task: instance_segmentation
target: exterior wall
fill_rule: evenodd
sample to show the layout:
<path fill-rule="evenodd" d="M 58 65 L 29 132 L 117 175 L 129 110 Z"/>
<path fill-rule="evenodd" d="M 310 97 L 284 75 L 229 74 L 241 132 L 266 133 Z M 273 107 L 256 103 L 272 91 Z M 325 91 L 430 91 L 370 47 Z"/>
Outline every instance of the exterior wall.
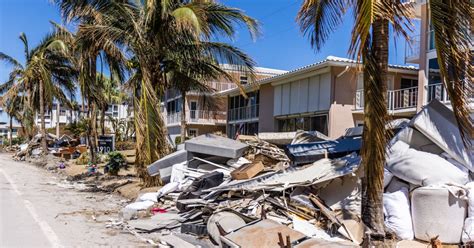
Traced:
<path fill-rule="evenodd" d="M 260 101 L 259 106 L 260 104 L 259 113 L 259 132 L 272 132 L 277 131 L 276 121 L 274 119 L 273 114 L 274 105 L 273 107 L 274 101 L 274 87 L 269 84 L 265 84 L 260 87 Z"/>
<path fill-rule="evenodd" d="M 346 129 L 357 126 L 358 124 L 363 122 L 363 110 L 354 113 L 355 105 L 355 100 L 356 90 L 363 89 L 361 85 L 363 85 L 363 77 L 361 77 L 361 72 L 356 70 L 354 67 L 344 72 L 345 68 L 343 67 L 332 67 L 332 82 L 333 86 L 331 107 L 329 113 L 329 132 L 328 137 L 335 138 L 339 137 L 345 133 Z M 401 79 L 404 78 L 417 79 L 417 74 L 413 74 L 396 72 L 389 72 L 388 75 L 391 85 L 387 87 L 397 91 L 401 86 Z M 416 112 L 412 111 L 408 112 L 397 113 L 398 116 L 404 116 L 411 117 Z M 390 110 L 388 114 L 394 114 Z"/>
<path fill-rule="evenodd" d="M 352 68 L 344 72 L 345 68 L 341 67 L 332 67 L 332 74 L 331 72 L 333 88 L 333 94 L 331 107 L 329 113 L 329 125 L 328 129 L 329 131 L 328 136 L 331 138 L 337 138 L 344 134 L 346 129 L 355 126 L 354 116 L 352 114 L 354 107 L 354 99 L 357 87 L 357 78 L 358 74 L 356 70 Z M 341 76 L 340 73 L 344 73 Z"/>
<path fill-rule="evenodd" d="M 422 107 L 427 101 L 427 94 L 424 86 L 428 84 L 427 79 L 427 70 L 426 72 L 427 64 L 427 55 L 426 50 L 427 52 L 428 36 L 428 16 L 427 5 L 423 4 L 421 7 L 421 13 L 420 36 L 420 53 L 418 79 L 418 84 L 419 88 L 418 95 L 417 111 L 420 111 Z"/>
<path fill-rule="evenodd" d="M 328 111 L 330 107 L 331 77 L 331 73 L 323 73 L 321 74 L 297 79 L 277 85 L 274 85 L 274 116 L 278 116 L 295 114 L 313 112 L 321 112 Z"/>
<path fill-rule="evenodd" d="M 185 104 L 185 115 L 187 120 L 191 119 L 191 116 L 202 114 L 206 116 L 212 115 L 215 118 L 206 118 L 202 119 L 198 118 L 192 122 L 188 121 L 188 133 L 192 125 L 200 134 L 219 131 L 225 133 L 226 131 L 226 123 L 228 119 L 228 96 L 218 97 L 213 95 L 213 100 L 216 106 L 211 109 L 205 108 L 202 94 L 192 91 L 187 93 Z M 232 80 L 223 77 L 212 82 L 208 82 L 209 86 L 217 92 L 238 88 L 234 81 L 239 81 L 242 85 L 250 85 L 254 83 L 252 78 L 250 78 L 248 74 L 240 72 L 237 68 L 230 65 L 222 65 L 222 68 L 226 70 L 231 76 Z M 167 113 L 166 105 L 167 102 L 180 98 L 180 95 L 174 90 L 167 90 L 167 91 L 163 100 L 162 109 L 163 117 L 168 128 L 170 134 L 177 135 L 179 134 L 180 127 L 181 111 L 174 114 Z M 254 80 L 259 80 L 283 73 L 283 71 L 257 67 Z M 191 101 L 197 101 L 197 111 L 193 113 L 190 112 Z M 240 123 L 244 123 L 248 120 L 236 120 Z"/>

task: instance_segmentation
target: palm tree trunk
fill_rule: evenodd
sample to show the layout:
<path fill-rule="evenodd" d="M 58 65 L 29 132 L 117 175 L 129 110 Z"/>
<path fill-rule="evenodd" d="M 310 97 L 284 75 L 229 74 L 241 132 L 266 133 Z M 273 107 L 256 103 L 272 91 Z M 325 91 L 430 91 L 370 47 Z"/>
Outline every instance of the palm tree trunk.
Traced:
<path fill-rule="evenodd" d="M 12 120 L 12 116 L 10 116 L 9 125 L 9 147 L 11 151 L 12 145 L 12 133 L 13 127 Z"/>
<path fill-rule="evenodd" d="M 101 135 L 105 135 L 105 114 L 106 110 L 105 107 L 102 107 L 101 110 L 101 121 L 100 119 L 101 125 Z M 115 133 L 115 130 L 114 131 Z"/>
<path fill-rule="evenodd" d="M 383 207 L 383 175 L 385 160 L 385 150 L 387 138 L 385 128 L 385 124 L 387 120 L 387 109 L 386 105 L 388 58 L 388 41 L 389 37 L 388 20 L 378 19 L 373 24 L 373 33 L 371 47 L 365 49 L 364 56 L 364 96 L 365 100 L 364 109 L 364 121 L 363 144 L 361 151 L 362 167 L 365 173 L 362 179 L 362 217 L 364 224 L 370 229 L 370 236 L 368 242 L 382 240 L 385 238 Z"/>
<path fill-rule="evenodd" d="M 96 142 L 95 138 L 94 133 L 93 123 L 95 119 L 93 117 L 94 114 L 93 109 L 94 104 L 92 102 L 91 104 L 91 99 L 88 99 L 88 112 L 89 126 L 87 129 L 87 135 L 90 151 L 90 159 L 92 164 L 96 164 L 97 160 L 96 159 Z"/>
<path fill-rule="evenodd" d="M 180 115 L 181 115 L 181 130 L 180 134 L 181 138 L 181 143 L 184 143 L 185 141 L 187 131 L 186 112 L 186 91 L 182 91 L 181 94 L 182 103 L 181 105 L 182 107 Z"/>
<path fill-rule="evenodd" d="M 92 109 L 93 107 L 92 114 L 92 128 L 94 139 L 95 145 L 97 148 L 98 144 L 98 137 L 97 120 L 97 104 L 93 103 L 95 104 L 92 104 Z"/>
<path fill-rule="evenodd" d="M 31 97 L 32 99 L 32 92 L 31 87 L 28 83 L 27 88 L 27 97 L 26 95 L 27 100 L 27 104 L 25 114 L 26 123 L 25 121 L 26 130 L 26 134 L 28 138 L 28 140 L 31 140 L 32 139 L 34 135 L 33 132 L 35 124 L 33 123 L 35 122 L 34 119 L 35 119 L 32 109 L 32 102 Z"/>
<path fill-rule="evenodd" d="M 45 122 L 44 95 L 44 84 L 43 80 L 40 80 L 39 85 L 40 95 L 39 93 L 40 103 L 40 116 L 41 120 L 40 129 L 42 137 L 41 141 L 41 145 L 43 149 L 43 153 L 47 154 L 48 153 L 47 144 L 47 139 L 45 126 Z"/>
<path fill-rule="evenodd" d="M 59 121 L 60 115 L 60 104 L 58 101 L 57 105 L 56 114 L 56 135 L 59 140 L 60 137 L 60 119 Z"/>

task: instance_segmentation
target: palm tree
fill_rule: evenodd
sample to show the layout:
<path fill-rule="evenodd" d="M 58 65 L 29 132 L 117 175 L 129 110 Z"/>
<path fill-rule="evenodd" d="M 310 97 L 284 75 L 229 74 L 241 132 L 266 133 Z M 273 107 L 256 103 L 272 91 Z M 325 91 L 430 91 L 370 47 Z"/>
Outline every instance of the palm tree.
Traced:
<path fill-rule="evenodd" d="M 473 124 L 470 118 L 469 103 L 470 99 L 473 95 L 473 81 L 474 75 L 473 54 L 470 48 L 474 42 L 470 37 L 469 30 L 472 30 L 474 19 L 474 2 L 470 0 L 451 1 L 431 0 L 429 4 L 431 23 L 433 27 L 435 44 L 441 79 L 448 93 L 464 144 L 467 148 L 471 148 L 471 138 L 470 136 L 473 132 Z"/>
<path fill-rule="evenodd" d="M 23 44 L 24 48 L 24 55 L 25 63 L 23 64 L 16 59 L 0 51 L 0 60 L 5 62 L 12 66 L 12 68 L 9 74 L 8 80 L 1 85 L 0 86 L 0 94 L 4 94 L 9 93 L 2 98 L 2 102 L 12 101 L 21 94 L 27 95 L 27 99 L 22 99 L 27 101 L 27 104 L 23 104 L 24 110 L 24 114 L 21 119 L 23 124 L 26 128 L 26 133 L 29 139 L 34 135 L 33 130 L 34 121 L 33 120 L 33 115 L 31 99 L 31 85 L 25 79 L 25 75 L 27 70 L 27 66 L 30 64 L 32 56 L 31 57 L 31 52 L 28 46 L 28 41 L 26 35 L 22 32 L 19 37 Z"/>
<path fill-rule="evenodd" d="M 101 81 L 103 73 L 103 68 L 106 64 L 110 72 L 118 81 L 123 81 L 124 75 L 124 70 L 125 56 L 120 49 L 111 42 L 107 40 L 99 42 L 91 37 L 83 36 L 80 27 L 76 35 L 60 25 L 53 23 L 57 33 L 61 35 L 70 48 L 69 58 L 79 74 L 77 82 L 78 82 L 82 98 L 82 113 L 85 109 L 85 100 L 87 103 L 87 117 L 85 119 L 89 121 L 87 136 L 91 161 L 92 163 L 96 163 L 97 131 L 97 120 L 98 108 L 104 104 L 103 93 L 104 86 L 102 85 L 105 81 Z M 81 25 L 94 21 L 94 13 L 89 13 L 74 18 L 81 21 Z M 97 66 L 98 62 L 100 67 L 100 73 L 97 73 Z"/>
<path fill-rule="evenodd" d="M 29 51 L 27 37 L 23 34 L 19 36 L 25 46 L 25 54 L 27 59 L 24 67 L 11 57 L 2 53 L 0 56 L 14 65 L 14 69 L 10 75 L 10 79 L 4 84 L 5 88 L 9 88 L 5 95 L 5 99 L 13 99 L 26 91 L 27 103 L 27 112 L 38 111 L 41 119 L 40 128 L 42 136 L 41 145 L 42 143 L 43 152 L 47 153 L 45 118 L 45 106 L 51 110 L 53 99 L 57 99 L 60 102 L 67 104 L 69 103 L 64 91 L 68 91 L 71 96 L 74 91 L 74 84 L 70 81 L 74 80 L 74 69 L 71 68 L 65 54 L 67 50 L 63 41 L 59 39 L 56 33 L 50 33 L 41 40 L 39 45 Z"/>
<path fill-rule="evenodd" d="M 310 37 L 311 44 L 318 50 L 322 48 L 323 44 L 336 27 L 342 23 L 344 13 L 350 8 L 354 7 L 354 23 L 349 53 L 358 60 L 363 60 L 364 69 L 364 121 L 363 144 L 361 151 L 362 167 L 365 173 L 362 179 L 362 218 L 369 231 L 366 235 L 366 246 L 370 240 L 383 240 L 385 236 L 383 217 L 383 169 L 385 162 L 385 148 L 387 141 L 387 134 L 384 127 L 388 117 L 385 103 L 386 97 L 386 77 L 388 69 L 388 54 L 389 24 L 391 24 L 395 32 L 408 38 L 406 29 L 411 30 L 412 6 L 399 1 L 381 0 L 368 1 L 362 0 L 305 0 L 298 14 L 297 20 L 299 21 L 302 31 Z"/>
<path fill-rule="evenodd" d="M 127 1 L 85 0 L 78 1 L 66 0 L 58 0 L 63 16 L 72 19 L 84 16 L 92 17 L 94 21 L 81 23 L 79 30 L 82 39 L 89 37 L 101 44 L 112 41 L 119 46 L 126 47 L 135 58 L 136 64 L 140 71 L 140 80 L 134 81 L 135 111 L 137 147 L 137 158 L 136 163 L 137 173 L 144 182 L 144 187 L 162 183 L 159 177 L 149 177 L 145 167 L 169 152 L 166 137 L 166 129 L 159 110 L 159 100 L 169 85 L 166 75 L 168 71 L 167 63 L 180 53 L 188 58 L 205 54 L 210 54 L 221 62 L 228 62 L 239 65 L 244 69 L 252 72 L 253 62 L 242 57 L 243 53 L 236 49 L 220 43 L 202 44 L 202 41 L 210 41 L 211 38 L 219 36 L 233 37 L 235 33 L 235 24 L 245 24 L 252 34 L 256 34 L 256 22 L 239 10 L 227 7 L 211 0 L 207 1 L 193 0 L 179 0 L 157 1 L 151 0 L 131 2 Z"/>
<path fill-rule="evenodd" d="M 101 101 L 99 104 L 101 113 L 100 123 L 101 133 L 103 135 L 105 135 L 105 114 L 110 104 L 121 104 L 125 97 L 125 93 L 119 90 L 118 84 L 120 83 L 102 74 L 98 74 L 97 79 L 98 83 L 101 87 L 102 96 Z"/>

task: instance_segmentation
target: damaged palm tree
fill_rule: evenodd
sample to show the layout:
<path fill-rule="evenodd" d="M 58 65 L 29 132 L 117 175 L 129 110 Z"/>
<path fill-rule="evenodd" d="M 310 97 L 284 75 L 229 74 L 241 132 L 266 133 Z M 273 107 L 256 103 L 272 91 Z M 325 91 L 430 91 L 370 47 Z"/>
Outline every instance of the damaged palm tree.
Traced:
<path fill-rule="evenodd" d="M 252 34 L 256 33 L 256 21 L 245 15 L 240 10 L 227 7 L 213 1 L 186 1 L 182 0 L 160 1 L 149 0 L 131 2 L 127 1 L 85 0 L 57 0 L 64 15 L 73 19 L 77 16 L 89 16 L 94 22 L 88 21 L 82 23 L 79 28 L 81 37 L 96 40 L 97 44 L 116 45 L 126 47 L 133 56 L 140 73 L 139 87 L 135 87 L 135 106 L 140 106 L 135 111 L 136 121 L 137 155 L 136 164 L 137 172 L 143 180 L 145 187 L 160 184 L 160 179 L 147 176 L 146 166 L 168 153 L 168 145 L 166 139 L 166 128 L 160 113 L 159 100 L 170 86 L 165 75 L 172 70 L 167 66 L 179 56 L 179 61 L 189 60 L 196 57 L 206 56 L 219 63 L 227 63 L 234 64 L 242 71 L 248 70 L 252 74 L 253 60 L 243 59 L 245 54 L 235 48 L 225 44 L 211 41 L 212 38 L 221 35 L 232 38 L 235 34 L 235 24 L 243 24 L 248 27 Z M 220 70 L 226 76 L 231 76 Z"/>
<path fill-rule="evenodd" d="M 473 84 L 474 72 L 473 55 L 471 48 L 473 41 L 468 31 L 473 29 L 474 2 L 470 0 L 462 0 L 458 1 L 448 0 L 430 0 L 429 7 L 431 12 L 430 17 L 430 22 L 433 27 L 435 45 L 440 72 L 441 80 L 449 96 L 462 138 L 465 146 L 470 148 L 473 129 L 473 124 L 470 118 L 469 103 L 469 99 L 473 97 Z"/>
<path fill-rule="evenodd" d="M 364 69 L 364 121 L 363 144 L 361 151 L 362 167 L 364 174 L 362 181 L 363 193 L 362 216 L 363 221 L 369 230 L 365 239 L 367 246 L 372 241 L 383 240 L 385 236 L 383 217 L 383 169 L 385 161 L 385 148 L 387 141 L 387 134 L 385 130 L 385 124 L 388 118 L 385 102 L 386 96 L 386 76 L 388 68 L 388 52 L 389 24 L 391 24 L 394 31 L 408 39 L 408 33 L 404 30 L 411 30 L 412 6 L 401 1 L 377 0 L 372 1 L 344 0 L 333 1 L 325 0 L 314 1 L 306 0 L 299 11 L 298 18 L 302 31 L 310 36 L 311 43 L 317 50 L 321 49 L 324 43 L 337 26 L 342 23 L 344 13 L 350 8 L 355 8 L 354 25 L 349 53 L 359 61 L 363 59 Z"/>

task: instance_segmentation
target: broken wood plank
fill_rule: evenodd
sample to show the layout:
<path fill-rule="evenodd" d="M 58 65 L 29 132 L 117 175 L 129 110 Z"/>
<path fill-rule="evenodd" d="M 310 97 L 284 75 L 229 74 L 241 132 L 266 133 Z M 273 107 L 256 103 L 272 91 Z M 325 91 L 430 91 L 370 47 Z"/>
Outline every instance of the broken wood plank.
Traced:
<path fill-rule="evenodd" d="M 264 170 L 264 166 L 262 162 L 256 162 L 258 163 L 253 163 L 244 165 L 239 168 L 238 168 L 231 172 L 231 175 L 233 179 L 238 180 L 248 179 L 252 178 Z"/>

